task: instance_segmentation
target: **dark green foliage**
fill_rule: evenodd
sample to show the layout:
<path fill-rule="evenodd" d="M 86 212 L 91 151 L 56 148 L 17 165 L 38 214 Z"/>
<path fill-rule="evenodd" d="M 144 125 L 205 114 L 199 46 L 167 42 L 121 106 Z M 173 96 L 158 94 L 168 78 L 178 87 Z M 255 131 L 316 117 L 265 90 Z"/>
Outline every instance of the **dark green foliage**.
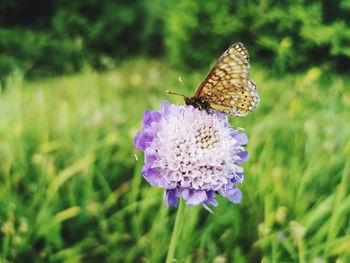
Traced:
<path fill-rule="evenodd" d="M 99 67 L 103 66 L 99 60 L 101 55 L 106 55 L 117 58 L 129 56 L 140 51 L 140 39 L 142 28 L 142 10 L 139 2 L 128 3 L 120 1 L 114 1 L 105 0 L 101 1 L 89 1 L 85 2 L 69 1 L 57 4 L 57 11 L 53 19 L 54 30 L 59 37 L 67 37 L 71 39 L 82 39 L 85 50 L 91 55 L 92 63 Z"/>
<path fill-rule="evenodd" d="M 46 1 L 42 3 L 34 1 L 30 4 L 25 1 L 5 1 L 0 4 L 0 79 L 16 71 L 20 72 L 29 77 L 41 75 L 69 73 L 78 71 L 84 63 L 88 63 L 99 69 L 112 67 L 118 59 L 132 56 L 140 53 L 144 54 L 157 55 L 162 53 L 163 21 L 163 11 L 167 2 L 156 0 L 150 2 L 142 0 L 136 1 L 113 1 L 109 0 L 95 1 Z"/>
<path fill-rule="evenodd" d="M 327 69 L 346 71 L 350 65 L 350 30 L 349 26 L 350 6 L 346 0 L 336 1 L 306 1 L 240 0 L 236 1 L 224 0 L 213 1 L 187 0 L 170 1 L 152 0 L 116 1 L 112 0 L 64 1 L 51 0 L 42 2 L 38 0 L 30 1 L 19 0 L 15 1 L 2 1 L 0 7 L 0 79 L 14 72 L 18 71 L 29 77 L 41 75 L 58 74 L 76 72 L 85 64 L 89 64 L 98 69 L 112 68 L 123 58 L 138 55 L 160 56 L 164 54 L 165 48 L 171 63 L 182 68 L 191 69 L 203 67 L 216 60 L 219 55 L 231 44 L 239 41 L 244 43 L 248 48 L 254 61 L 273 67 L 274 71 L 279 73 L 306 68 L 316 65 L 326 65 Z"/>
<path fill-rule="evenodd" d="M 169 52 L 170 61 L 174 64 L 180 66 L 185 66 L 189 68 L 206 66 L 220 55 L 232 42 L 244 42 L 252 54 L 253 60 L 272 65 L 280 72 L 304 68 L 322 63 L 326 63 L 344 71 L 346 65 L 350 65 L 350 33 L 349 22 L 350 8 L 346 1 L 296 1 L 274 1 L 270 0 L 236 1 L 222 0 L 216 1 L 180 0 L 170 12 L 166 25 L 166 42 Z"/>
<path fill-rule="evenodd" d="M 4 29 L 0 29 L 0 77 L 18 71 L 26 73 L 29 77 L 56 74 L 71 73 L 79 71 L 82 65 L 83 58 L 80 45 L 64 38 L 56 38 L 47 33 L 43 33 L 35 32 L 23 29 L 14 29 L 8 30 Z"/>

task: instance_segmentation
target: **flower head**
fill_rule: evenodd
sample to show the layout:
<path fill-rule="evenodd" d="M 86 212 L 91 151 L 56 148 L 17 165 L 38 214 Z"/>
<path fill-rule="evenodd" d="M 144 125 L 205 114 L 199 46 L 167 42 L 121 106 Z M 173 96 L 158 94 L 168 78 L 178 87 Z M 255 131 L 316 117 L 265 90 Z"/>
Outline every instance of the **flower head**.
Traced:
<path fill-rule="evenodd" d="M 207 204 L 217 206 L 216 195 L 219 194 L 235 203 L 241 202 L 242 194 L 235 184 L 243 182 L 243 168 L 237 165 L 246 159 L 248 154 L 243 145 L 247 144 L 247 136 L 239 129 L 234 130 L 230 126 L 225 115 L 217 112 L 210 114 L 190 106 L 169 105 L 168 101 L 163 101 L 160 111 L 154 111 L 146 110 L 143 117 L 143 129 L 137 133 L 134 139 L 134 145 L 143 151 L 145 156 L 142 172 L 145 179 L 151 184 L 165 189 L 165 205 L 178 206 L 178 198 L 182 197 L 188 206 L 202 204 L 208 209 Z"/>

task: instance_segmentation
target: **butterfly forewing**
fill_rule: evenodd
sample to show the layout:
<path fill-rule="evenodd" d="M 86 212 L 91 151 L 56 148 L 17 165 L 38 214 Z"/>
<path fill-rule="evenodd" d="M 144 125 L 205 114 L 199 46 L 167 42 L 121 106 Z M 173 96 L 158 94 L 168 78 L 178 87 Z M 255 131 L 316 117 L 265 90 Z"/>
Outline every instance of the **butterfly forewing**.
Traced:
<path fill-rule="evenodd" d="M 218 111 L 237 116 L 244 116 L 256 107 L 259 101 L 259 97 L 255 87 L 255 83 L 249 80 L 249 72 L 250 68 L 249 63 L 249 55 L 243 44 L 239 43 L 233 45 L 225 51 L 200 85 L 195 93 L 194 98 L 202 98 L 210 104 L 210 107 Z"/>

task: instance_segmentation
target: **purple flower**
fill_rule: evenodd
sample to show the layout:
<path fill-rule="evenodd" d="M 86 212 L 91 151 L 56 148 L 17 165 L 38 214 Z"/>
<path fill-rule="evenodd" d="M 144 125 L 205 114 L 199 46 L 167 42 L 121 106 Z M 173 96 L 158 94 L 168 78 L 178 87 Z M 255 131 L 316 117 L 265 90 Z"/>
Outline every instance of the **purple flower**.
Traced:
<path fill-rule="evenodd" d="M 207 205 L 217 206 L 216 194 L 220 194 L 233 203 L 239 203 L 242 197 L 241 191 L 236 187 L 236 183 L 243 183 L 243 169 L 239 164 L 247 159 L 248 153 L 244 146 L 248 141 L 246 134 L 240 129 L 232 129 L 229 124 L 225 115 L 217 112 L 210 114 L 190 106 L 184 106 L 170 105 L 168 101 L 163 101 L 160 112 L 146 110 L 143 117 L 143 129 L 136 134 L 133 145 L 144 152 L 144 164 L 142 168 L 142 173 L 145 179 L 152 185 L 164 188 L 165 192 L 164 197 L 166 205 L 177 206 L 180 196 L 184 199 L 187 205 L 195 205 L 202 204 L 210 210 Z"/>

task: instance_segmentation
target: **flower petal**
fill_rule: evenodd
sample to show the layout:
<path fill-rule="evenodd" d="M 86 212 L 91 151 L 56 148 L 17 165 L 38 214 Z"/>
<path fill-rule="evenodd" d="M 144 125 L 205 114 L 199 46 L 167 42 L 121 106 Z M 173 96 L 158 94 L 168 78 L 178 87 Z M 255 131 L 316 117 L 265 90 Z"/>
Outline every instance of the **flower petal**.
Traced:
<path fill-rule="evenodd" d="M 185 189 L 182 194 L 182 197 L 186 200 L 186 204 L 189 205 L 197 205 L 205 201 L 207 198 L 206 192 L 203 190 L 193 190 Z"/>
<path fill-rule="evenodd" d="M 144 177 L 151 185 L 165 188 L 166 187 L 168 186 L 168 180 L 162 176 L 161 170 L 157 168 L 152 168 L 145 166 L 142 169 L 142 173 Z"/>
<path fill-rule="evenodd" d="M 224 197 L 231 201 L 231 202 L 236 204 L 240 202 L 242 198 L 242 194 L 241 192 L 236 186 L 232 185 L 231 187 L 224 187 L 220 190 L 220 194 Z"/>
<path fill-rule="evenodd" d="M 163 113 L 163 114 L 168 112 L 168 111 L 170 105 L 168 101 L 166 100 L 165 99 L 162 103 L 160 109 L 161 107 L 161 113 Z"/>
<path fill-rule="evenodd" d="M 156 111 L 146 110 L 144 114 L 143 119 L 142 121 L 144 126 L 150 126 L 152 122 L 159 122 L 161 118 L 161 114 L 160 113 Z"/>
<path fill-rule="evenodd" d="M 155 136 L 153 133 L 149 132 L 139 132 L 135 137 L 134 142 L 135 146 L 140 149 L 143 150 L 145 150 L 150 144 L 153 140 L 154 140 Z"/>
<path fill-rule="evenodd" d="M 142 134 L 142 132 L 138 131 L 133 140 L 133 143 L 136 148 L 141 149 L 139 144 L 139 140 Z"/>
<path fill-rule="evenodd" d="M 242 183 L 243 181 L 244 176 L 243 173 L 238 173 L 240 172 L 236 173 L 234 177 L 230 180 L 232 183 Z"/>
<path fill-rule="evenodd" d="M 237 162 L 238 163 L 240 163 L 246 161 L 246 159 L 247 159 L 249 154 L 248 151 L 243 151 L 237 155 L 242 159 Z"/>
<path fill-rule="evenodd" d="M 216 199 L 216 195 L 215 191 L 207 191 L 207 200 L 205 200 L 205 204 L 210 204 L 214 206 L 218 206 L 218 203 Z"/>
<path fill-rule="evenodd" d="M 154 167 L 159 159 L 160 159 L 157 153 L 153 148 L 149 147 L 144 151 L 145 155 L 145 163 L 150 167 Z"/>
<path fill-rule="evenodd" d="M 248 142 L 248 138 L 246 134 L 241 132 L 242 133 L 239 133 L 235 135 L 234 136 L 234 137 L 238 142 L 240 145 L 246 145 Z"/>
<path fill-rule="evenodd" d="M 174 189 L 166 189 L 164 192 L 164 202 L 166 208 L 169 205 L 176 207 L 178 206 L 178 199 L 177 190 L 176 188 Z"/>

